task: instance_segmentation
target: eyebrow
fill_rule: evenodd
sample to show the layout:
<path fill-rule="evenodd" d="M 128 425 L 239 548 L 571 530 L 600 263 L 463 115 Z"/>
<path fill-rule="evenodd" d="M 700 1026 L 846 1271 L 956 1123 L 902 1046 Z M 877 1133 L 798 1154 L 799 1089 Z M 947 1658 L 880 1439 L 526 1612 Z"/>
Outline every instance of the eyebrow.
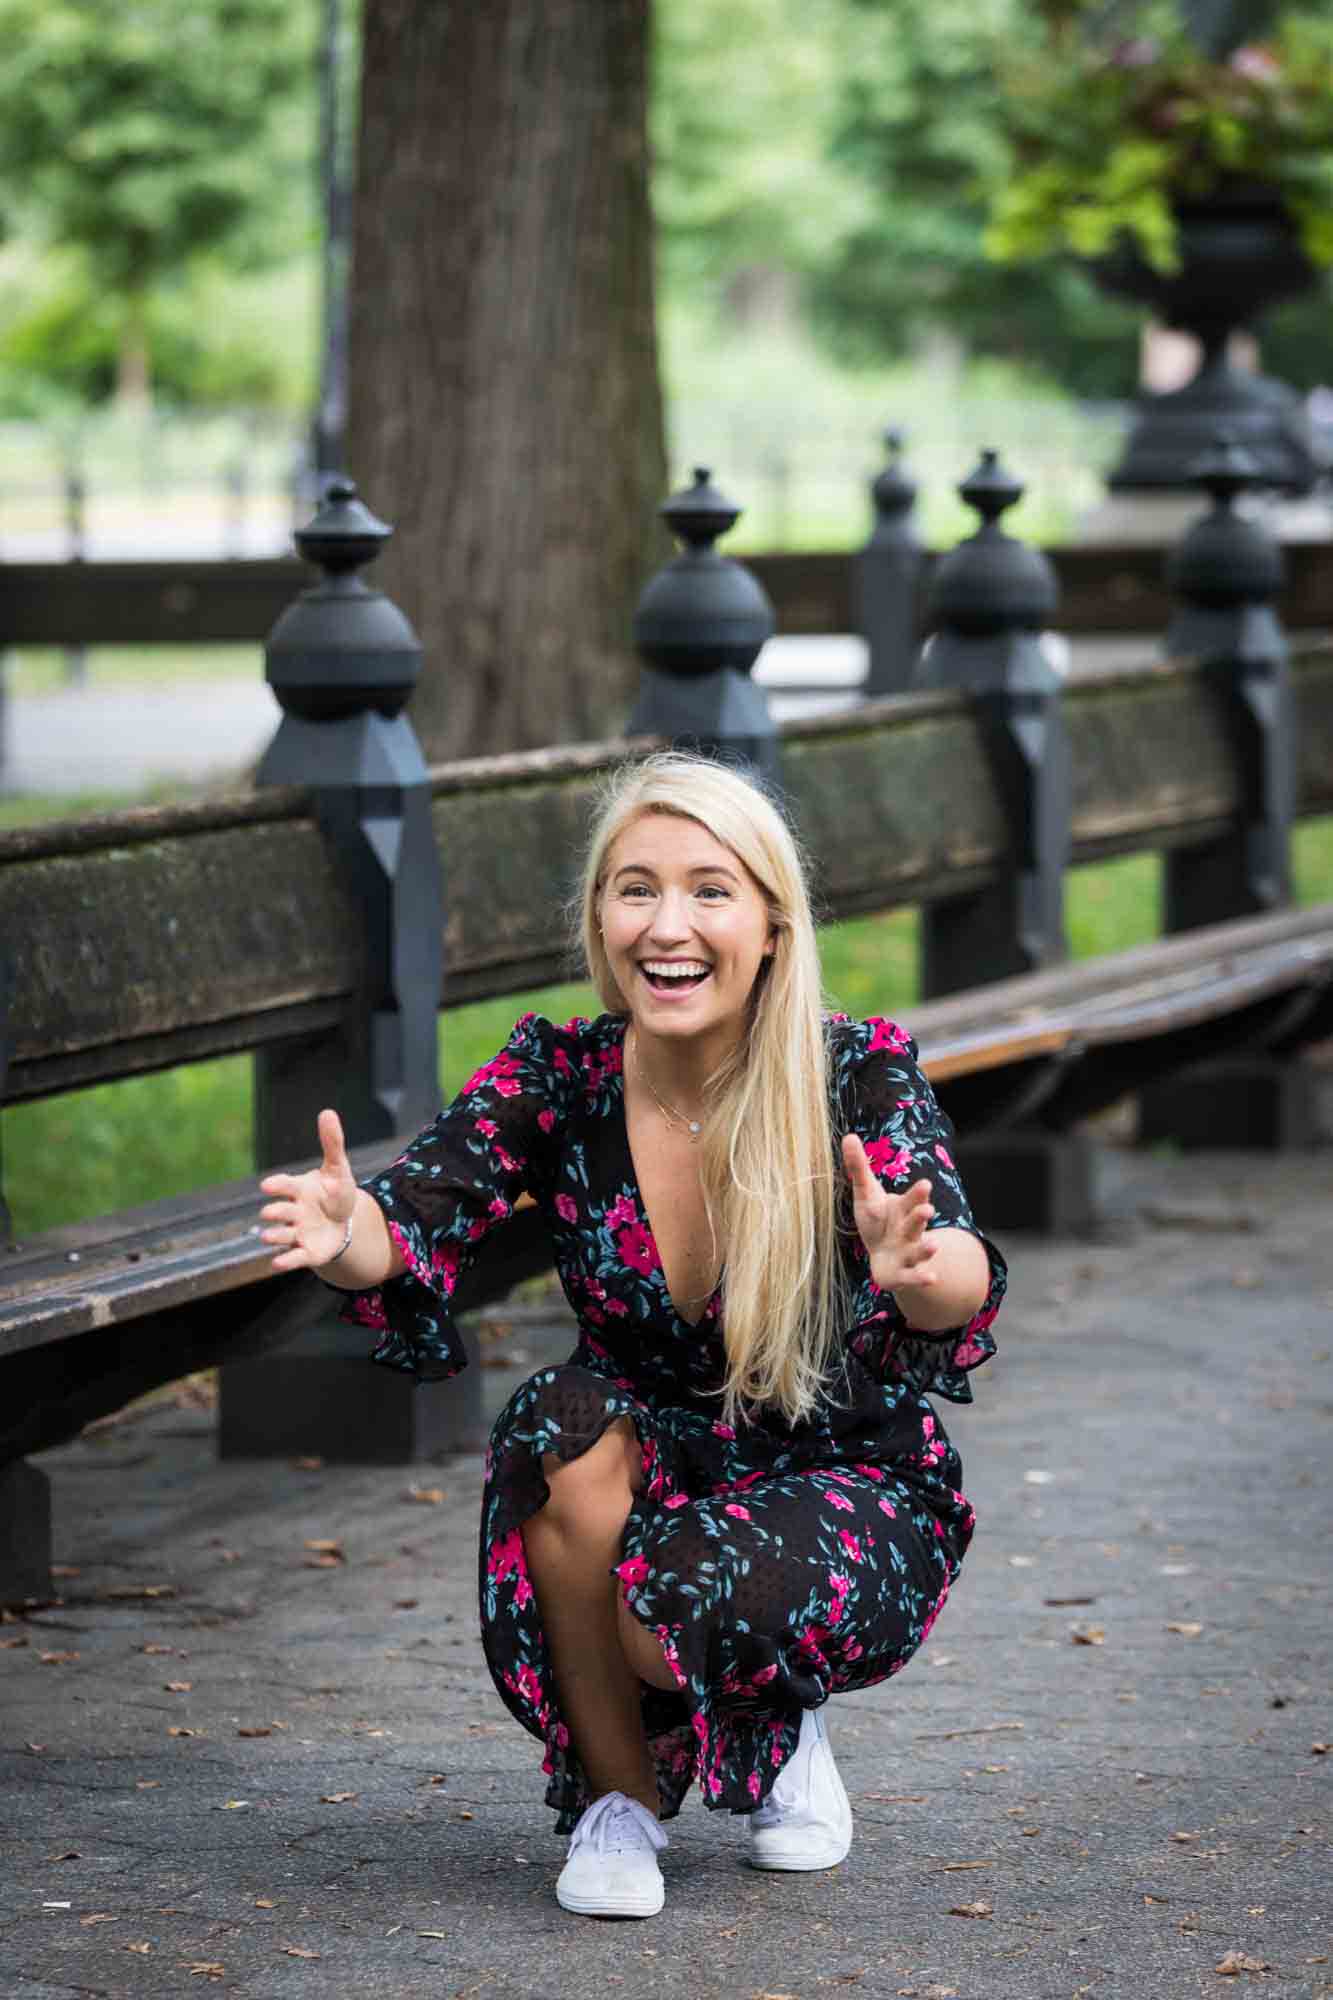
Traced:
<path fill-rule="evenodd" d="M 736 883 L 740 879 L 724 864 L 708 864 L 695 866 L 686 871 L 691 876 L 724 876 Z M 656 877 L 657 871 L 649 865 L 640 863 L 628 863 L 615 870 L 612 880 L 616 881 L 628 874 L 637 874 Z"/>

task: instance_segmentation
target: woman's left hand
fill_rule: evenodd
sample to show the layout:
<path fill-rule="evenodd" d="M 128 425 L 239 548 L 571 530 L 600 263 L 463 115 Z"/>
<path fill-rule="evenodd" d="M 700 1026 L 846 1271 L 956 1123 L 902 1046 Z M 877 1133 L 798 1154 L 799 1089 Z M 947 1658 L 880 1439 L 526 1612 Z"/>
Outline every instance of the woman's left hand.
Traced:
<path fill-rule="evenodd" d="M 939 1246 L 928 1233 L 928 1225 L 935 1213 L 930 1180 L 920 1179 L 899 1195 L 885 1189 L 872 1171 L 861 1139 L 850 1133 L 842 1141 L 843 1162 L 851 1185 L 854 1222 L 870 1259 L 871 1275 L 880 1291 L 896 1291 L 902 1287 L 929 1288 L 936 1283 L 935 1263 Z"/>

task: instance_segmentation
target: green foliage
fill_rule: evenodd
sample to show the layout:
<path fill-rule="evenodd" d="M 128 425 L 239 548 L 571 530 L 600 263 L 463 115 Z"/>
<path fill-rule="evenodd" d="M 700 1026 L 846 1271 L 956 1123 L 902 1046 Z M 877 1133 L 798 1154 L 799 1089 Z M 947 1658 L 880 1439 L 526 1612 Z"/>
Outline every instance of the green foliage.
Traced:
<path fill-rule="evenodd" d="M 106 392 L 111 358 L 132 356 L 141 373 L 150 350 L 167 380 L 260 405 L 277 400 L 279 371 L 254 343 L 203 335 L 197 308 L 200 271 L 221 257 L 232 272 L 281 261 L 308 235 L 313 114 L 313 0 L 144 0 L 115 9 L 98 0 L 0 0 L 0 235 L 19 236 L 59 253 L 48 287 L 8 330 L 4 363 L 11 380 L 25 371 L 83 398 Z"/>
<path fill-rule="evenodd" d="M 1173 0 L 1150 0 L 1114 10 L 1109 24 L 1104 0 L 1068 0 L 996 48 L 1004 133 L 1013 154 L 989 179 L 992 207 L 985 248 L 998 260 L 1023 262 L 1063 251 L 1096 258 L 1128 234 L 1151 265 L 1167 273 L 1178 268 L 1174 205 L 1238 182 L 1262 182 L 1286 199 L 1312 262 L 1333 264 L 1333 23 L 1324 9 L 1291 11 L 1264 42 L 1214 54 L 1202 47 Z"/>

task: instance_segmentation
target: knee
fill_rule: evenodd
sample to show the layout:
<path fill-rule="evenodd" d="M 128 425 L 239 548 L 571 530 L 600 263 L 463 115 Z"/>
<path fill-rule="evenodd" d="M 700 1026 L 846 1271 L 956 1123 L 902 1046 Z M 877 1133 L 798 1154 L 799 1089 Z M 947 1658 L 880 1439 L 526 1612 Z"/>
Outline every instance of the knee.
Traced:
<path fill-rule="evenodd" d="M 631 1420 L 624 1416 L 612 1423 L 594 1445 L 573 1459 L 563 1460 L 555 1453 L 543 1453 L 542 1464 L 550 1495 L 546 1510 L 557 1519 L 586 1516 L 590 1508 L 599 1513 L 623 1500 L 626 1514 L 641 1479 L 641 1465 L 637 1437 Z"/>

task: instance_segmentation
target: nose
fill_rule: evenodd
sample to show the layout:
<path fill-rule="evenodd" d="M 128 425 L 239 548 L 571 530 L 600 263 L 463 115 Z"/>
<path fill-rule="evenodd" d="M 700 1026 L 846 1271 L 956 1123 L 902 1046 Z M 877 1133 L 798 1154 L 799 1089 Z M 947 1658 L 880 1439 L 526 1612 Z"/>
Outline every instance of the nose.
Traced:
<path fill-rule="evenodd" d="M 652 939 L 663 945 L 676 944 L 688 938 L 692 929 L 685 892 L 667 887 L 657 898 L 651 930 Z"/>

